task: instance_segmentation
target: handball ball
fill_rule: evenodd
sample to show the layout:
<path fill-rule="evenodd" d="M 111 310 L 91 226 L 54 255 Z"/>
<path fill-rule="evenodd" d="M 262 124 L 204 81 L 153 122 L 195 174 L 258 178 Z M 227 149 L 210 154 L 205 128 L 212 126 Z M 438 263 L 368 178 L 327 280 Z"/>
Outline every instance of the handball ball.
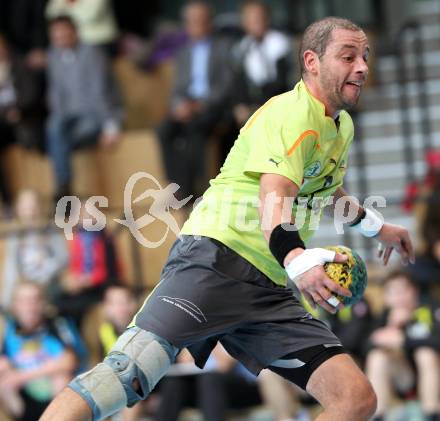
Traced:
<path fill-rule="evenodd" d="M 325 263 L 324 268 L 329 278 L 343 287 L 350 290 L 352 294 L 352 297 L 335 296 L 346 306 L 350 306 L 358 302 L 363 295 L 367 285 L 367 272 L 365 264 L 359 255 L 348 247 L 342 246 L 327 246 L 326 249 L 348 256 L 348 260 L 343 263 Z"/>

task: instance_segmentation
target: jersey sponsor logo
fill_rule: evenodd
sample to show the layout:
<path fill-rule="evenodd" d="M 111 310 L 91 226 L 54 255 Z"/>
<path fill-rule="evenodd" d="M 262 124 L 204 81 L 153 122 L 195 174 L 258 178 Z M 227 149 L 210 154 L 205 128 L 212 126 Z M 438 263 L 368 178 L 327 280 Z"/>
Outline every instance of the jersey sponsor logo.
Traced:
<path fill-rule="evenodd" d="M 318 132 L 314 130 L 307 130 L 301 134 L 295 141 L 292 146 L 287 152 L 287 156 L 290 156 L 301 143 L 309 136 L 316 141 L 318 140 L 319 136 Z M 318 142 L 316 144 L 316 148 L 320 150 L 320 146 Z"/>
<path fill-rule="evenodd" d="M 315 161 L 305 169 L 304 174 L 305 177 L 313 177 L 318 176 L 321 172 L 322 169 L 320 161 Z"/>

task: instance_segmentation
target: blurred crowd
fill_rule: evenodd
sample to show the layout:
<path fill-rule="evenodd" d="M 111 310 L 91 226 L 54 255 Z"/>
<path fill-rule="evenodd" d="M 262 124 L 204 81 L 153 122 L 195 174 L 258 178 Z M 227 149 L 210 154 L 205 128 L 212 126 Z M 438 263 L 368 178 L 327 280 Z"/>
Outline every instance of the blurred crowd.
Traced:
<path fill-rule="evenodd" d="M 134 1 L 130 14 L 122 1 L 98 0 L 1 0 L 0 5 L 0 131 L 2 149 L 14 144 L 46 153 L 53 167 L 55 187 L 50 205 L 44 204 L 37 192 L 27 189 L 12 197 L 4 168 L 0 167 L 0 190 L 3 219 L 15 222 L 15 229 L 6 237 L 0 297 L 0 416 L 29 421 L 37 419 L 51 399 L 75 374 L 100 361 L 132 319 L 144 296 L 127 285 L 123 261 L 110 231 L 85 231 L 80 221 L 93 218 L 82 204 L 79 222 L 69 242 L 48 218 L 60 196 L 73 194 L 71 158 L 75 150 L 100 145 L 111 148 L 119 143 L 124 129 L 124 104 L 111 64 L 121 55 L 147 73 L 163 61 L 173 61 L 175 70 L 168 111 L 156 131 L 168 180 L 179 184 L 178 198 L 201 194 L 206 184 L 205 154 L 208 141 L 216 141 L 223 161 L 247 118 L 269 98 L 291 88 L 298 74 L 293 37 L 271 26 L 271 12 L 264 2 L 253 0 L 242 3 L 233 21 L 220 26 L 211 7 L 202 1 L 191 1 L 182 8 L 180 25 L 159 26 L 156 19 L 159 8 L 156 2 Z M 427 242 L 414 267 L 389 273 L 382 281 L 380 296 L 373 295 L 332 317 L 309 309 L 329 324 L 368 375 L 379 397 L 377 420 L 385 419 L 397 397 L 402 401 L 417 399 L 427 420 L 440 420 L 440 298 L 437 275 L 440 271 L 439 174 L 435 174 L 427 193 L 428 210 L 423 217 L 422 238 Z M 203 371 L 197 369 L 185 351 L 146 402 L 117 415 L 121 420 L 137 420 L 145 416 L 162 421 L 176 421 L 184 408 L 198 407 L 206 421 L 226 420 L 230 410 L 242 411 L 264 403 L 274 421 L 311 420 L 305 410 L 316 403 L 301 390 L 287 383 L 275 374 L 265 371 L 256 379 L 218 345 Z"/>

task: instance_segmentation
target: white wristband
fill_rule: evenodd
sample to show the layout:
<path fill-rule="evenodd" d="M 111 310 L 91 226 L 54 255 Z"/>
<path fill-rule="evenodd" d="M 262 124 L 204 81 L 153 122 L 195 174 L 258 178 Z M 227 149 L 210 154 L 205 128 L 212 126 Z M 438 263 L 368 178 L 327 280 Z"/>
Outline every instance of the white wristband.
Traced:
<path fill-rule="evenodd" d="M 366 237 L 373 237 L 377 235 L 383 227 L 384 223 L 384 219 L 381 214 L 371 210 L 367 208 L 365 208 L 366 215 L 360 222 L 352 227 L 357 231 Z"/>
<path fill-rule="evenodd" d="M 328 262 L 333 262 L 335 257 L 335 251 L 325 249 L 321 248 L 313 248 L 311 249 L 307 249 L 302 253 L 293 259 L 288 264 L 285 269 L 290 279 L 294 281 L 301 275 L 313 267 L 323 265 Z"/>

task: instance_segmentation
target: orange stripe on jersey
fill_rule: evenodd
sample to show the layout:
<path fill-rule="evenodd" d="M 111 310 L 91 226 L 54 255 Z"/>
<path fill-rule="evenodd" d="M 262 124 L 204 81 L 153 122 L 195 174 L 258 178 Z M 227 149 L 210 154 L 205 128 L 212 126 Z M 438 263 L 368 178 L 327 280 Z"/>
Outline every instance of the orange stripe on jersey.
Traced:
<path fill-rule="evenodd" d="M 255 111 L 256 112 L 252 115 L 243 128 L 243 129 L 247 129 L 251 127 L 251 126 L 255 121 L 258 116 L 263 110 L 265 108 L 276 98 L 280 95 L 277 95 L 268 100 L 268 101 Z"/>
<path fill-rule="evenodd" d="M 308 135 L 313 135 L 316 141 L 319 136 L 318 132 L 317 132 L 313 130 L 306 130 L 306 131 L 302 133 L 294 143 L 287 153 L 287 156 L 290 156 L 294 151 Z"/>

